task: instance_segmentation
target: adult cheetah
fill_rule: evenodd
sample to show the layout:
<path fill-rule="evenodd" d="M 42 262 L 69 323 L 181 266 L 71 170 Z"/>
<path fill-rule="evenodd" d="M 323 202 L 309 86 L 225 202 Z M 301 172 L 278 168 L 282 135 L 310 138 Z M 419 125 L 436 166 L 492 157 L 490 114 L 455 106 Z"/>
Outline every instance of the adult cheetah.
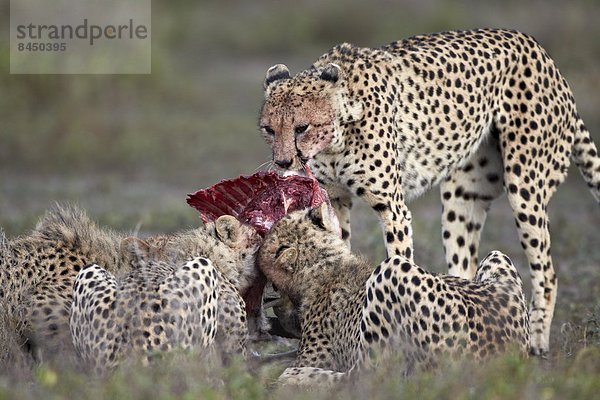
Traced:
<path fill-rule="evenodd" d="M 475 277 L 480 232 L 491 202 L 505 190 L 514 213 L 520 240 L 529 262 L 533 287 L 530 311 L 533 354 L 545 354 L 549 349 L 549 337 L 557 290 L 557 281 L 550 254 L 547 207 L 550 198 L 565 177 L 570 158 L 575 161 L 596 199 L 600 202 L 600 157 L 577 111 L 571 89 L 548 54 L 531 36 L 511 30 L 480 29 L 471 31 L 456 31 L 416 36 L 378 48 L 361 48 L 346 43 L 336 46 L 317 60 L 311 67 L 291 77 L 286 66 L 279 64 L 268 69 L 264 83 L 265 99 L 258 122 L 265 138 L 272 148 L 274 165 L 287 170 L 299 170 L 307 163 L 322 184 L 326 186 L 340 219 L 345 240 L 350 240 L 349 213 L 354 196 L 364 199 L 378 214 L 383 230 L 388 255 L 413 256 L 411 214 L 405 204 L 436 184 L 441 184 L 443 242 L 450 274 L 467 278 Z"/>
<path fill-rule="evenodd" d="M 296 362 L 281 375 L 280 381 L 288 383 L 309 383 L 314 380 L 340 380 L 347 372 L 373 366 L 374 359 L 369 356 L 381 349 L 401 351 L 405 357 L 407 370 L 435 365 L 442 355 L 469 356 L 481 360 L 513 346 L 526 354 L 529 348 L 529 321 L 520 277 L 509 258 L 497 251 L 491 252 L 481 263 L 473 281 L 451 276 L 428 273 L 402 256 L 393 256 L 375 267 L 353 255 L 338 234 L 325 205 L 318 208 L 294 212 L 277 222 L 265 239 L 259 251 L 257 262 L 262 271 L 299 310 L 302 334 Z"/>
<path fill-rule="evenodd" d="M 0 299 L 9 314 L 17 319 L 18 333 L 37 358 L 42 360 L 57 357 L 64 358 L 65 351 L 74 349 L 69 326 L 73 287 L 78 273 L 87 266 L 94 264 L 102 266 L 111 274 L 119 278 L 131 273 L 141 260 L 168 261 L 173 265 L 179 266 L 196 257 L 204 257 L 210 260 L 216 269 L 241 293 L 251 284 L 255 274 L 254 259 L 260 240 L 254 229 L 241 224 L 231 216 L 225 216 L 203 227 L 171 235 L 152 237 L 145 242 L 99 227 L 89 219 L 83 210 L 73 207 L 56 206 L 43 217 L 30 235 L 2 242 L 0 254 Z M 87 289 L 92 290 L 93 284 L 88 284 Z M 79 327 L 71 326 L 77 333 Z"/>

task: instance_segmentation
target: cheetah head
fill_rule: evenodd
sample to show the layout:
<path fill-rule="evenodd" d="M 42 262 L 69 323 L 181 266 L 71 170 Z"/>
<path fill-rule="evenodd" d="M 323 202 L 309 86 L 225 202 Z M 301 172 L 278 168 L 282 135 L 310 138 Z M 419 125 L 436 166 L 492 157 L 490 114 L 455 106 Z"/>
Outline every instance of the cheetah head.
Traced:
<path fill-rule="evenodd" d="M 257 251 L 262 239 L 256 230 L 252 227 L 242 223 L 232 216 L 225 215 L 218 218 L 203 229 L 193 230 L 181 235 L 177 235 L 150 237 L 145 240 L 135 237 L 128 237 L 122 240 L 120 246 L 121 257 L 129 261 L 131 265 L 136 266 L 149 261 L 158 261 L 177 262 L 182 260 L 186 261 L 193 257 L 201 255 L 220 265 L 226 275 L 242 290 L 250 286 L 258 272 L 255 267 L 255 259 Z M 215 242 L 208 242 L 205 232 L 209 232 Z"/>
<path fill-rule="evenodd" d="M 216 235 L 220 241 L 230 248 L 235 257 L 237 262 L 240 283 L 239 288 L 247 288 L 251 284 L 257 273 L 255 266 L 255 260 L 257 251 L 262 241 L 262 239 L 256 230 L 252 227 L 242 223 L 233 216 L 226 215 L 218 218 L 214 221 Z"/>
<path fill-rule="evenodd" d="M 343 149 L 340 125 L 359 119 L 362 110 L 348 99 L 348 92 L 344 73 L 338 65 L 330 63 L 322 67 L 313 67 L 291 78 L 288 68 L 282 64 L 275 65 L 267 71 L 264 83 L 265 99 L 260 114 L 259 125 L 266 142 L 272 147 L 274 165 L 284 170 L 301 171 L 304 164 L 321 152 L 338 152 Z"/>
<path fill-rule="evenodd" d="M 270 231 L 266 236 L 258 252 L 257 265 L 263 273 L 283 294 L 288 296 L 295 306 L 299 306 L 306 288 L 310 286 L 318 264 L 330 249 L 348 249 L 339 235 L 339 223 L 332 209 L 325 203 L 318 207 L 292 212 L 274 224 Z"/>

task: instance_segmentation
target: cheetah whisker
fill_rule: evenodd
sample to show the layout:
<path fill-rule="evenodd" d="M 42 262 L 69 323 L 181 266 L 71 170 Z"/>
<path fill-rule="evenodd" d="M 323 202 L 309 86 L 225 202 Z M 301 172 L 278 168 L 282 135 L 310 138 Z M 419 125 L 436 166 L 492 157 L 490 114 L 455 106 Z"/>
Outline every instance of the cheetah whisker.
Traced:
<path fill-rule="evenodd" d="M 272 166 L 272 160 L 267 160 L 267 161 L 261 164 L 257 167 L 255 168 L 253 172 L 255 172 L 266 166 L 268 167 L 267 170 L 267 171 L 271 170 Z"/>

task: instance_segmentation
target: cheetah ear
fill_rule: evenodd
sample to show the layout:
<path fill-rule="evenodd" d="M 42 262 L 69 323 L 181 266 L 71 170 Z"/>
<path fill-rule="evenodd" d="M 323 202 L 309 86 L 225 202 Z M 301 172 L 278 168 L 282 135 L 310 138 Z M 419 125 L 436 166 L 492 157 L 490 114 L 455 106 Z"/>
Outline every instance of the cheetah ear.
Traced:
<path fill-rule="evenodd" d="M 285 270 L 288 272 L 293 272 L 293 265 L 297 260 L 298 256 L 298 252 L 296 248 L 291 247 L 286 249 L 282 251 L 275 261 L 276 266 Z"/>
<path fill-rule="evenodd" d="M 333 82 L 331 83 L 336 83 L 339 79 L 342 74 L 342 72 L 340 66 L 334 63 L 328 63 L 324 68 L 321 73 L 320 78 L 326 81 Z"/>
<path fill-rule="evenodd" d="M 286 65 L 282 64 L 276 64 L 268 69 L 266 75 L 263 87 L 266 90 L 269 85 L 274 82 L 279 80 L 286 79 L 290 79 L 290 74 L 289 70 Z"/>
<path fill-rule="evenodd" d="M 241 224 L 235 217 L 229 215 L 225 215 L 219 217 L 215 222 L 215 227 L 218 238 L 226 244 L 231 246 L 238 241 Z"/>
<path fill-rule="evenodd" d="M 139 257 L 145 259 L 149 258 L 152 246 L 145 241 L 139 238 L 135 237 L 127 237 L 121 241 L 120 246 L 120 253 L 123 255 Z"/>
<path fill-rule="evenodd" d="M 319 228 L 337 233 L 339 229 L 339 223 L 333 213 L 328 204 L 324 202 L 319 206 L 309 211 L 309 216 L 313 224 L 319 227 Z"/>

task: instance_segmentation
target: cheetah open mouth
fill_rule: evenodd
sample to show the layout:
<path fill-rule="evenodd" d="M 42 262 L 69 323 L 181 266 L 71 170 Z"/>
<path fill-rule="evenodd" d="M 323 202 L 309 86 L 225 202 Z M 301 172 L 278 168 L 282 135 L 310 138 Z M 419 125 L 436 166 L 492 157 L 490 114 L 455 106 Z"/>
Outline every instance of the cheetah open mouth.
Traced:
<path fill-rule="evenodd" d="M 249 176 L 241 176 L 237 178 L 224 180 L 210 187 L 188 195 L 187 203 L 199 211 L 204 222 L 213 221 L 223 215 L 232 215 L 242 222 L 255 228 L 259 234 L 263 235 L 267 233 L 275 222 L 290 212 L 307 208 L 314 208 L 325 202 L 329 203 L 329 199 L 326 191 L 320 187 L 316 179 L 307 167 L 303 176 L 296 172 L 282 175 L 271 171 L 267 172 L 261 171 Z"/>

